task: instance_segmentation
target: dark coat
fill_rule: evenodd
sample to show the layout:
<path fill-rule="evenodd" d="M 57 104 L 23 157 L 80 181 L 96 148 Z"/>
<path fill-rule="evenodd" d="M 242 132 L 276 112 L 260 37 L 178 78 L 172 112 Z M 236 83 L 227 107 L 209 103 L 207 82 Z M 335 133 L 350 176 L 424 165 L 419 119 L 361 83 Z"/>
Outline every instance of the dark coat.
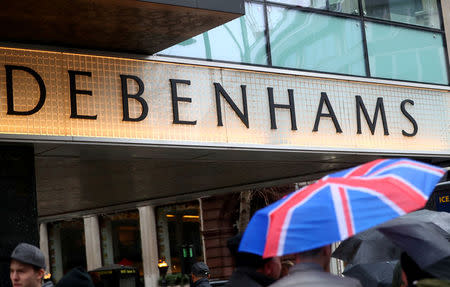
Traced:
<path fill-rule="evenodd" d="M 196 282 L 191 285 L 194 287 L 211 287 L 211 286 L 208 279 L 206 278 L 202 278 L 196 281 Z"/>
<path fill-rule="evenodd" d="M 266 276 L 259 272 L 257 272 L 255 268 L 247 267 L 238 267 L 233 273 L 229 280 L 225 286 L 226 287 L 265 287 L 275 282 L 275 279 L 270 278 Z"/>
<path fill-rule="evenodd" d="M 65 275 L 59 281 L 56 285 L 56 287 L 95 287 L 93 282 L 90 276 L 83 268 L 79 267 L 78 267 L 71 270 Z"/>

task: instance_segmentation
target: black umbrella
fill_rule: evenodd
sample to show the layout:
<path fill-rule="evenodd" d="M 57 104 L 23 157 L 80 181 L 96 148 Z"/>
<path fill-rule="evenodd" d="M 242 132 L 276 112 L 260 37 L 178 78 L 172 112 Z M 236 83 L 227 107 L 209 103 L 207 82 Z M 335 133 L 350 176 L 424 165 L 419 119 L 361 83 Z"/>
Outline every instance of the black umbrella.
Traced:
<path fill-rule="evenodd" d="M 446 212 L 440 212 L 429 210 L 423 209 L 425 210 L 419 210 L 405 215 L 397 218 L 396 220 L 402 221 L 409 220 L 412 222 L 418 221 L 423 222 L 433 223 L 438 226 L 443 230 L 450 234 L 450 213 Z M 390 222 L 385 223 L 389 224 Z"/>
<path fill-rule="evenodd" d="M 375 228 L 372 228 L 355 235 L 341 242 L 337 249 L 333 252 L 332 256 L 350 264 L 362 264 L 400 259 L 401 250 L 387 238 Z"/>
<path fill-rule="evenodd" d="M 434 223 L 450 235 L 450 213 L 427 210 L 420 210 L 405 215 L 373 228 L 367 230 L 345 240 L 341 242 L 338 248 L 333 252 L 332 256 L 351 264 L 356 264 L 395 260 L 400 258 L 401 249 L 385 236 L 377 229 L 387 224 L 394 224 L 399 221 L 407 219 L 413 222 L 423 222 Z"/>
<path fill-rule="evenodd" d="M 352 277 L 358 279 L 361 283 L 363 287 L 388 287 L 392 286 L 393 273 L 398 261 L 388 261 L 386 262 L 379 262 L 362 264 L 348 265 L 345 269 L 343 273 L 345 276 Z"/>
<path fill-rule="evenodd" d="M 382 225 L 377 229 L 382 233 L 410 256 L 417 264 L 420 268 L 439 278 L 450 279 L 450 243 L 448 240 L 449 233 L 444 230 L 435 224 L 430 222 L 422 222 L 408 218 L 399 218 L 399 219 Z"/>

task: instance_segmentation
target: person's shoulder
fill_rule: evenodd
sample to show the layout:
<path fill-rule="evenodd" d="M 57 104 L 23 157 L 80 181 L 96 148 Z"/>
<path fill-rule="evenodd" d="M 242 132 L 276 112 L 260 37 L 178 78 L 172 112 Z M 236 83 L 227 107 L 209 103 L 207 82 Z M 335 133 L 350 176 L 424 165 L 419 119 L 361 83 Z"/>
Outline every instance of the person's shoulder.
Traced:
<path fill-rule="evenodd" d="M 290 273 L 286 276 L 279 279 L 269 286 L 270 287 L 280 287 L 297 286 L 301 286 L 305 283 L 305 279 L 307 281 L 309 276 L 304 274 L 308 272 L 297 273 Z"/>
<path fill-rule="evenodd" d="M 326 286 L 347 287 L 362 287 L 359 281 L 359 280 L 353 278 L 340 276 L 326 272 L 314 272 L 316 273 L 309 272 L 309 276 L 305 276 L 305 277 L 309 277 L 310 282 L 316 282 L 317 284 L 322 283 Z"/>
<path fill-rule="evenodd" d="M 194 283 L 194 286 L 197 287 L 211 287 L 209 280 L 205 278 L 203 278 Z"/>
<path fill-rule="evenodd" d="M 288 284 L 287 283 L 287 279 L 286 279 L 289 275 L 285 277 L 284 277 L 280 279 L 279 279 L 267 287 L 280 287 L 290 285 Z"/>
<path fill-rule="evenodd" d="M 285 277 L 281 278 L 269 287 L 273 287 L 310 286 L 325 286 L 348 287 L 361 287 L 359 280 L 352 278 L 347 277 L 343 277 L 319 270 L 303 270 L 305 271 L 291 273 Z"/>
<path fill-rule="evenodd" d="M 229 280 L 225 286 L 228 287 L 262 287 L 263 285 L 257 281 L 254 277 L 256 276 L 257 277 L 262 276 L 255 273 L 250 272 L 244 268 L 239 268 L 234 271 Z M 269 284 L 265 284 L 264 286 L 267 286 Z"/>

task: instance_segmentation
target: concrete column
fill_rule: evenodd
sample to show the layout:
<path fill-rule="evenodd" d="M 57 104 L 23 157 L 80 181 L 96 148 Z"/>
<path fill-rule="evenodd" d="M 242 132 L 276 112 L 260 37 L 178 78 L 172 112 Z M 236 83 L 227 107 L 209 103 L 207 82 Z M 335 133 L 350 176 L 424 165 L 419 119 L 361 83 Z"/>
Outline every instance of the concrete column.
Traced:
<path fill-rule="evenodd" d="M 55 281 L 59 281 L 63 276 L 63 264 L 62 260 L 61 239 L 61 230 L 59 225 L 55 225 L 49 235 L 51 243 L 49 247 L 51 250 L 50 256 L 52 265 L 51 264 L 52 277 Z"/>
<path fill-rule="evenodd" d="M 103 265 L 113 265 L 114 263 L 114 258 L 113 241 L 112 234 L 113 236 L 112 226 L 112 222 L 110 221 L 106 221 L 104 225 L 103 229 L 101 229 L 102 247 L 102 255 Z"/>
<path fill-rule="evenodd" d="M 157 266 L 158 262 L 157 230 L 156 225 L 155 211 L 153 206 L 144 206 L 138 208 L 139 212 L 140 222 L 140 229 L 142 248 L 142 257 L 143 261 L 144 277 L 145 287 L 158 287 L 159 270 Z"/>
<path fill-rule="evenodd" d="M 204 228 L 203 211 L 202 198 L 200 198 L 198 199 L 199 205 L 200 224 L 200 230 L 202 246 L 203 256 L 203 260 L 207 265 L 206 258 L 206 252 L 205 243 L 204 232 Z"/>
<path fill-rule="evenodd" d="M 450 60 L 450 1 L 446 0 L 441 0 L 441 5 L 443 17 L 445 34 L 446 36 L 447 50 L 449 58 L 449 62 Z"/>
<path fill-rule="evenodd" d="M 101 248 L 100 239 L 100 232 L 98 218 L 96 215 L 92 215 L 83 217 L 84 221 L 86 251 L 87 271 L 92 270 L 98 268 L 102 266 Z"/>
<path fill-rule="evenodd" d="M 50 272 L 50 267 L 49 252 L 48 237 L 47 224 L 45 223 L 41 223 L 40 226 L 40 249 L 44 255 L 45 257 L 46 271 L 49 272 Z"/>

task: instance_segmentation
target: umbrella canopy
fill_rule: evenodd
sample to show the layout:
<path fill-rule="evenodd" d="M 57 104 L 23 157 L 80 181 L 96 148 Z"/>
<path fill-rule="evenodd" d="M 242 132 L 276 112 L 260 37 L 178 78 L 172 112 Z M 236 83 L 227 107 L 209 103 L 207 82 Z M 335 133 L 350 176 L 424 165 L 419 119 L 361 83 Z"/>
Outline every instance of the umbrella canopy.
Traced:
<path fill-rule="evenodd" d="M 412 223 L 419 222 L 432 223 L 436 225 L 449 234 L 450 234 L 450 213 L 446 212 L 441 212 L 429 210 L 419 210 L 408 214 L 398 218 L 398 223 L 406 223 L 408 222 Z M 387 224 L 395 224 L 395 220 L 394 222 L 386 223 Z"/>
<path fill-rule="evenodd" d="M 419 224 L 420 223 L 432 223 L 440 227 L 443 232 L 447 232 L 445 236 L 450 237 L 450 213 L 427 210 L 419 210 L 402 216 L 385 223 L 380 226 L 374 227 L 353 236 L 341 242 L 338 248 L 333 252 L 332 256 L 342 260 L 350 264 L 355 264 L 394 260 L 399 259 L 402 250 L 390 239 L 380 232 L 378 227 L 389 226 L 393 226 L 407 222 Z"/>
<path fill-rule="evenodd" d="M 346 267 L 343 273 L 346 276 L 355 278 L 359 280 L 362 286 L 367 287 L 391 287 L 392 285 L 394 270 L 398 262 L 398 260 L 392 261 L 370 263 L 362 264 L 350 265 Z"/>
<path fill-rule="evenodd" d="M 256 212 L 249 223 L 241 241 L 239 251 L 261 255 L 265 258 L 300 252 L 320 247 L 346 238 L 371 227 L 424 206 L 435 185 L 445 173 L 443 169 L 426 164 L 406 159 L 389 159 L 370 162 L 363 165 L 327 176 L 312 184 Z"/>
<path fill-rule="evenodd" d="M 402 251 L 390 240 L 375 228 L 371 228 L 367 230 L 357 234 L 341 242 L 337 248 L 332 254 L 332 257 L 340 259 L 349 264 L 363 264 L 376 262 L 380 262 L 399 259 Z"/>
<path fill-rule="evenodd" d="M 422 222 L 418 221 L 414 222 L 407 218 L 399 218 L 388 223 L 383 224 L 379 229 L 385 236 L 391 240 L 409 255 L 417 264 L 420 268 L 439 278 L 450 279 L 450 243 L 447 238 L 449 234 L 443 229 L 431 222 Z"/>

